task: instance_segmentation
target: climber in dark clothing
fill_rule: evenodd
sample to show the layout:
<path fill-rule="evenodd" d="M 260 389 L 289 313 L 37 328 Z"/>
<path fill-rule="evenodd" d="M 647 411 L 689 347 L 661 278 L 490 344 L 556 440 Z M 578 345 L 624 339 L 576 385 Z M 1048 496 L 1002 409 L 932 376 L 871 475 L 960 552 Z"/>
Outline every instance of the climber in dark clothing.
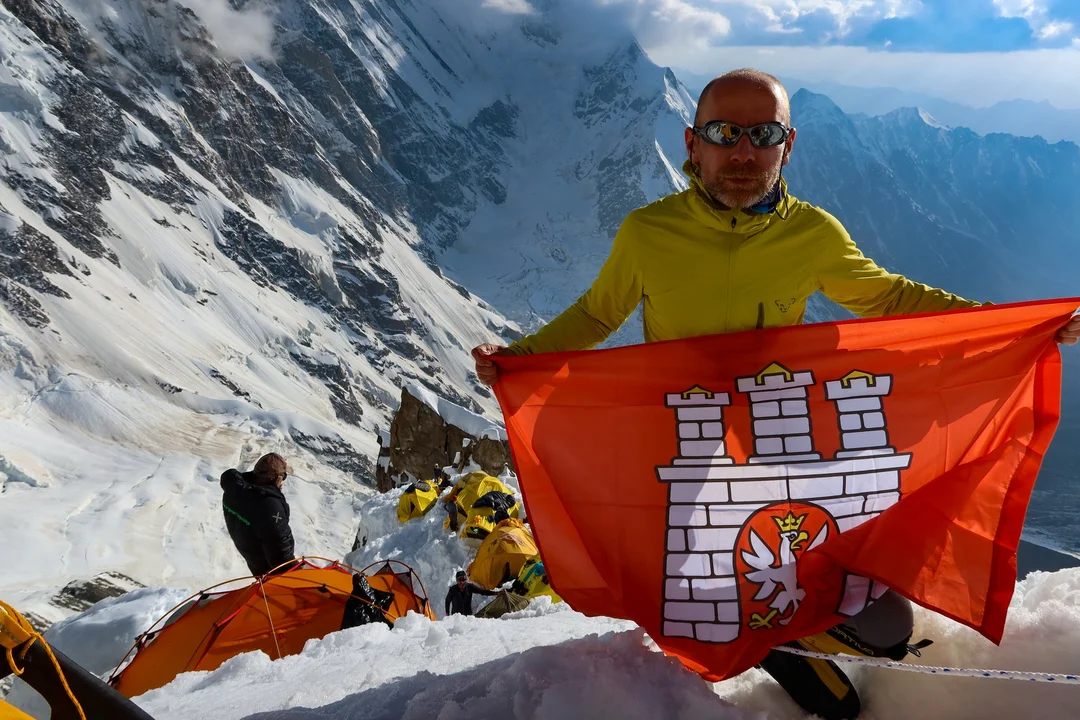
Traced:
<path fill-rule="evenodd" d="M 346 602 L 343 615 L 342 630 L 371 623 L 382 622 L 392 628 L 393 624 L 386 618 L 386 612 L 390 607 L 394 599 L 393 593 L 373 589 L 363 574 L 357 573 L 353 575 L 353 588 L 351 596 Z"/>
<path fill-rule="evenodd" d="M 226 526 L 233 543 L 244 559 L 253 576 L 262 576 L 277 568 L 279 572 L 289 567 L 286 563 L 294 558 L 294 541 L 289 525 L 289 506 L 281 490 L 284 480 L 288 477 L 289 468 L 283 457 L 273 452 L 260 458 L 252 471 L 243 473 L 233 468 L 222 473 L 220 484 L 223 490 L 223 510 Z"/>
<path fill-rule="evenodd" d="M 472 598 L 474 594 L 485 596 L 493 596 L 499 594 L 495 591 L 490 591 L 468 582 L 466 572 L 458 571 L 456 575 L 456 583 L 450 586 L 446 595 L 444 612 L 446 616 L 456 614 L 473 615 L 472 604 Z"/>

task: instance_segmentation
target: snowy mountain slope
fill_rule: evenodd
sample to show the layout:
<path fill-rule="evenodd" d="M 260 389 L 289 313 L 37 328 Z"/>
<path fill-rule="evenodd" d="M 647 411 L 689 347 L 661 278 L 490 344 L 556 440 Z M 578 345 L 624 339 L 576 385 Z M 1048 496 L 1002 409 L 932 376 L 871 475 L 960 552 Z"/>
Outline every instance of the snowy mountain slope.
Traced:
<path fill-rule="evenodd" d="M 22 560 L 4 573 L 5 598 L 110 568 L 149 582 L 197 582 L 243 570 L 219 519 L 217 475 L 228 466 L 248 466 L 263 452 L 280 449 L 294 462 L 295 478 L 287 487 L 300 552 L 341 556 L 355 535 L 354 500 L 370 481 L 376 429 L 385 426 L 402 384 L 412 381 L 480 410 L 468 393 L 466 348 L 493 330 L 514 332 L 487 304 L 447 281 L 419 252 L 421 232 L 406 213 L 378 209 L 327 162 L 314 137 L 244 65 L 220 59 L 193 14 L 173 3 L 137 2 L 68 4 L 5 2 L 0 11 L 3 164 L 0 168 L 0 243 L 3 268 L 0 353 L 5 402 L 0 417 L 0 518 L 6 546 L 19 548 Z"/>
<path fill-rule="evenodd" d="M 603 64 L 586 69 L 587 89 L 574 93 L 572 85 L 520 95 L 519 135 L 507 144 L 512 164 L 506 173 L 507 193 L 505 203 L 482 205 L 461 238 L 438 257 L 449 273 L 525 322 L 533 314 L 549 319 L 559 312 L 591 282 L 610 249 L 611 238 L 628 211 L 687 186 L 680 169 L 684 154 L 680 131 L 691 118 L 693 101 L 671 73 L 654 66 L 635 44 L 609 56 Z M 565 131 L 568 116 L 582 120 L 584 131 L 569 135 Z"/>
<path fill-rule="evenodd" d="M 18 546 L 26 560 L 5 575 L 0 591 L 14 599 L 43 596 L 70 578 L 116 569 L 147 583 L 202 581 L 243 571 L 219 520 L 217 475 L 228 466 L 249 466 L 263 451 L 283 451 L 297 471 L 284 490 L 293 505 L 298 551 L 339 557 L 350 545 L 378 443 L 403 385 L 419 385 L 474 411 L 492 414 L 495 400 L 470 377 L 467 347 L 494 336 L 512 340 L 519 330 L 502 313 L 534 322 L 533 307 L 551 314 L 601 260 L 615 225 L 624 212 L 679 185 L 671 146 L 691 102 L 672 75 L 650 64 L 631 36 L 616 33 L 585 38 L 570 20 L 571 3 L 549 1 L 528 17 L 482 9 L 481 4 L 300 0 L 275 5 L 273 45 L 238 59 L 218 27 L 171 0 L 4 0 L 0 9 L 0 324 L 0 473 L 0 517 L 4 542 Z M 544 266 L 524 283 L 491 283 L 501 258 L 468 252 L 469 240 L 508 232 L 508 224 L 536 224 L 562 203 L 580 231 L 529 248 L 525 257 Z M 563 268 L 581 253 L 584 235 L 592 243 L 576 275 Z M 474 290 L 447 279 L 434 260 L 452 255 L 445 266 Z M 567 178 L 565 191 L 550 197 L 555 172 Z"/>
<path fill-rule="evenodd" d="M 186 673 L 135 700 L 156 718 L 387 718 L 652 718 L 656 717 L 800 720 L 806 717 L 765 673 L 754 669 L 724 683 L 708 684 L 659 652 L 643 632 L 624 621 L 586 617 L 541 598 L 522 611 L 494 621 L 456 615 L 433 623 L 414 614 L 398 621 L 392 631 L 381 625 L 357 627 L 309 643 L 302 654 L 272 661 L 260 651 L 235 657 L 213 672 Z M 1003 643 L 996 647 L 970 629 L 917 609 L 915 637 L 936 640 L 916 662 L 950 666 L 1075 673 L 1080 667 L 1075 648 L 1080 641 L 1080 569 L 1034 574 L 1016 586 Z M 857 667 L 850 670 L 864 703 L 864 717 L 891 719 L 979 717 L 994 720 L 1027 716 L 1034 706 L 1046 717 L 1070 717 L 1077 691 L 1075 687 L 979 678 L 954 678 Z M 176 589 L 148 588 L 99 603 L 85 613 L 57 624 L 46 635 L 54 645 L 96 673 L 107 674 L 133 642 L 135 635 L 186 595 Z M 454 567 L 465 547 L 449 533 L 435 531 L 430 517 L 398 526 L 389 493 L 367 502 L 371 547 L 399 549 L 397 558 L 415 567 Z M 8 699 L 17 706 L 40 713 L 40 699 L 18 682 Z M 429 573 L 426 586 L 437 606 L 441 600 L 440 583 Z"/>

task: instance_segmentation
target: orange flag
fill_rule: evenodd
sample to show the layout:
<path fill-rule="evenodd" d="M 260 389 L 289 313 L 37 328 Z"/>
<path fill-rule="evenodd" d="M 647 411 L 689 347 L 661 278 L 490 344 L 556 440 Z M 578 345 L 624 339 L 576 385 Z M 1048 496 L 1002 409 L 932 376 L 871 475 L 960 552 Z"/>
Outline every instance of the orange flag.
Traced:
<path fill-rule="evenodd" d="M 666 651 L 711 679 L 730 677 L 758 663 L 772 646 L 823 631 L 862 610 L 888 588 L 971 627 L 999 643 L 1016 578 L 1015 555 L 1032 486 L 1059 419 L 1061 365 L 1054 335 L 1080 304 L 1073 298 L 892 318 L 847 321 L 703 337 L 605 350 L 496 358 L 500 376 L 496 386 L 530 521 L 554 589 L 577 611 L 634 620 Z"/>

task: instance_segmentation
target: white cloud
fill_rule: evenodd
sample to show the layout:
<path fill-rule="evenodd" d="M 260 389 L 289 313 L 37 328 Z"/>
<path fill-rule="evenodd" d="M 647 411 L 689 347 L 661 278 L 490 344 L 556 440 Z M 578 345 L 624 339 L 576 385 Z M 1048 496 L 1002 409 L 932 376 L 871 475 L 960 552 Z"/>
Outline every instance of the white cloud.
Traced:
<path fill-rule="evenodd" d="M 731 30 L 731 23 L 724 14 L 716 10 L 700 6 L 688 0 L 595 0 L 600 7 L 618 8 L 624 12 L 628 26 L 644 46 L 672 43 L 679 43 L 691 48 L 704 49 L 711 41 L 728 36 Z"/>
<path fill-rule="evenodd" d="M 256 6 L 237 11 L 230 7 L 228 0 L 177 0 L 197 14 L 222 52 L 229 56 L 244 60 L 273 58 L 274 25 L 271 10 L 265 6 Z"/>
<path fill-rule="evenodd" d="M 708 75 L 758 62 L 764 70 L 810 82 L 825 80 L 859 86 L 888 86 L 946 97 L 978 107 L 1013 98 L 1047 100 L 1062 108 L 1080 107 L 1080 98 L 1075 91 L 1075 79 L 1080 76 L 1080 41 L 1075 24 L 1049 18 L 1046 0 L 996 0 L 989 14 L 1024 18 L 1042 41 L 1072 40 L 1072 47 L 1008 52 L 936 53 L 895 51 L 887 41 L 873 49 L 855 46 L 791 46 L 790 41 L 807 22 L 819 28 L 833 21 L 841 34 L 871 18 L 904 17 L 921 10 L 924 0 L 591 0 L 595 7 L 616 8 L 656 62 Z M 767 31 L 775 40 L 762 33 L 745 44 L 727 46 L 723 43 L 739 43 L 748 27 Z M 585 6 L 590 0 L 576 0 Z"/>
<path fill-rule="evenodd" d="M 698 0 L 720 8 L 729 7 L 737 7 L 754 10 L 764 15 L 768 22 L 785 25 L 791 31 L 790 26 L 811 13 L 826 13 L 834 17 L 843 34 L 851 19 L 857 16 L 880 18 L 904 17 L 917 11 L 921 5 L 920 0 Z"/>
<path fill-rule="evenodd" d="M 1026 20 L 1038 39 L 1044 41 L 1071 34 L 1074 30 L 1074 26 L 1071 22 L 1052 19 L 1049 15 L 1046 0 L 994 0 L 994 4 L 1002 17 L 1020 17 Z"/>
<path fill-rule="evenodd" d="M 1074 41 L 1071 48 L 1022 51 L 1003 53 L 921 53 L 885 52 L 850 46 L 806 47 L 777 46 L 771 47 L 724 46 L 711 48 L 706 52 L 687 52 L 676 44 L 646 48 L 655 62 L 711 76 L 736 67 L 753 66 L 772 73 L 809 82 L 828 81 L 863 87 L 891 87 L 930 94 L 973 106 L 987 106 L 999 101 L 1017 98 L 1048 101 L 1061 108 L 1080 108 L 1080 96 L 1076 94 L 1075 81 L 1080 75 L 1080 42 Z"/>
<path fill-rule="evenodd" d="M 999 14 L 1003 17 L 1016 17 L 1029 18 L 1039 15 L 1045 15 L 1046 11 L 1045 5 L 1035 0 L 993 0 L 994 5 L 998 8 Z"/>
<path fill-rule="evenodd" d="M 1072 22 L 1063 22 L 1055 21 L 1047 24 L 1042 27 L 1037 34 L 1039 38 L 1044 40 L 1070 34 L 1074 29 Z"/>
<path fill-rule="evenodd" d="M 482 7 L 510 14 L 533 14 L 535 11 L 527 0 L 484 0 Z"/>

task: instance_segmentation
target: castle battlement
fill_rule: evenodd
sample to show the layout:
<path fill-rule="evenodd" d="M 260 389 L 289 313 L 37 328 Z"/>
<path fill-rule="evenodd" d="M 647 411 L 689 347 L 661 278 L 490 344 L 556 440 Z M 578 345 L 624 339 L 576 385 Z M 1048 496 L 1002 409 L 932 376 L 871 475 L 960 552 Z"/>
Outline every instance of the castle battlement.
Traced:
<path fill-rule="evenodd" d="M 877 515 L 900 499 L 900 472 L 911 464 L 911 455 L 890 447 L 882 401 L 892 390 L 892 376 L 855 371 L 824 384 L 826 398 L 835 403 L 842 448 L 834 458 L 823 458 L 814 446 L 808 392 L 816 383 L 812 371 L 793 372 L 774 362 L 754 376 L 734 379 L 737 391 L 749 399 L 754 453 L 742 464 L 726 453 L 724 408 L 731 405 L 731 395 L 697 386 L 665 396 L 665 405 L 675 410 L 679 452 L 669 465 L 655 468 L 659 480 L 670 485 L 665 562 L 664 635 L 690 637 L 709 642 L 731 642 L 744 629 L 786 624 L 802 599 L 793 577 L 797 555 L 836 532 L 844 532 Z M 862 577 L 849 575 L 840 607 L 841 614 L 853 615 L 886 590 Z M 739 598 L 740 575 L 774 591 L 766 597 Z M 778 581 L 767 577 L 786 577 L 785 596 Z"/>

